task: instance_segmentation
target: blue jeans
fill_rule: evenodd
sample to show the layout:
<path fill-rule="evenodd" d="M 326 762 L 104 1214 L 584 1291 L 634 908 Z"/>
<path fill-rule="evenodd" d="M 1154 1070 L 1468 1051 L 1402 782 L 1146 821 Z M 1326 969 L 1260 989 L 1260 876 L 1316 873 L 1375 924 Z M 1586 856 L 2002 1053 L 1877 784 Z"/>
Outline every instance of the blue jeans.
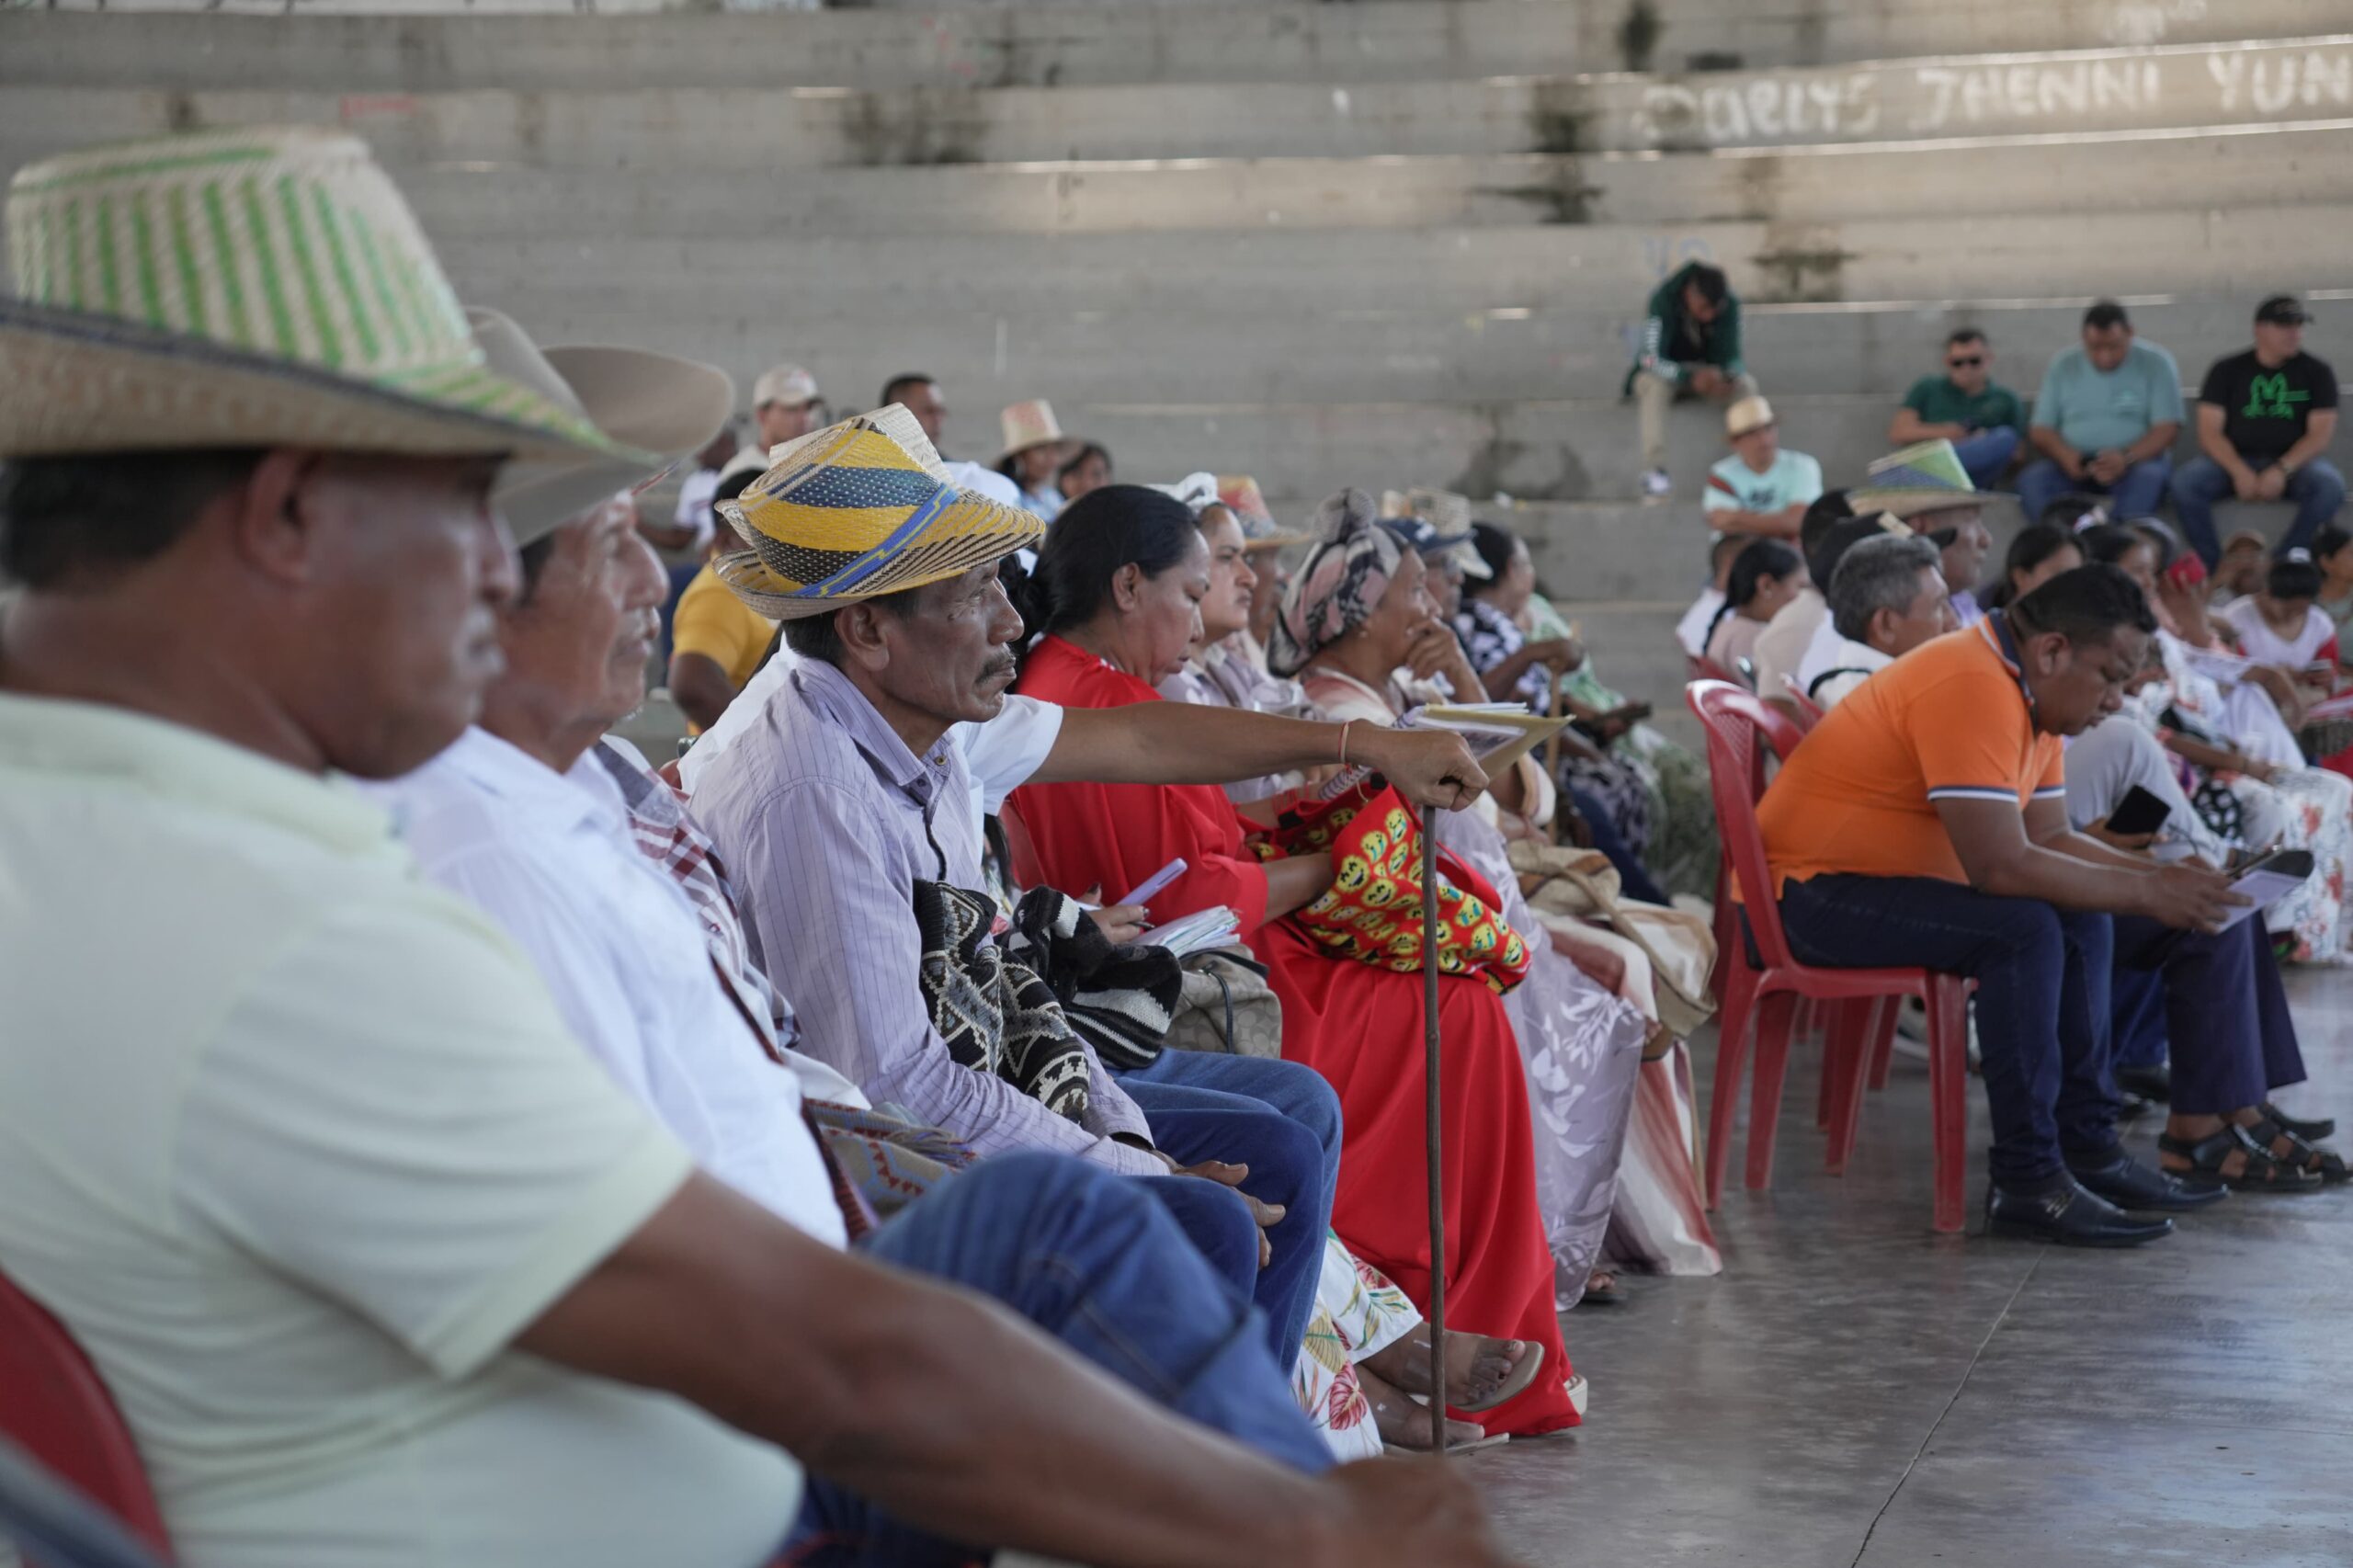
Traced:
<path fill-rule="evenodd" d="M 866 1256 L 984 1294 L 1020 1314 L 1074 1355 L 1119 1379 L 1164 1406 L 1296 1469 L 1319 1473 L 1335 1463 L 1330 1451 L 1296 1406 L 1287 1372 L 1271 1359 L 1249 1301 L 1211 1273 L 1149 1189 L 1210 1185 L 1196 1181 L 1137 1182 L 1067 1156 L 1022 1152 L 992 1157 L 902 1211 L 863 1245 Z M 918 1530 L 821 1476 L 811 1474 L 794 1540 L 824 1542 L 808 1561 L 824 1564 L 960 1565 L 988 1555 Z M 1084 1484 L 1084 1478 L 1041 1478 L 1041 1483 Z"/>
<path fill-rule="evenodd" d="M 1604 803 L 1586 791 L 1563 784 L 1562 792 L 1569 798 L 1590 832 L 1593 848 L 1603 854 L 1620 877 L 1622 896 L 1640 902 L 1665 905 L 1671 901 L 1649 876 L 1645 867 L 1619 836 Z"/>
<path fill-rule="evenodd" d="M 2305 1076 L 2295 1030 L 2269 938 L 2258 916 L 2214 936 L 2172 930 L 2144 917 L 2116 917 L 2114 958 L 2120 979 L 2133 971 L 2154 975 L 2161 993 L 2160 1042 L 2170 1046 L 2172 1060 L 2170 1110 L 2178 1115 L 2222 1115 L 2261 1103 L 2272 1089 L 2301 1082 Z"/>
<path fill-rule="evenodd" d="M 2162 453 L 2144 461 L 2129 466 L 2113 486 L 2104 486 L 2088 477 L 2070 481 L 2055 463 L 2046 459 L 2033 463 L 2021 473 L 2017 483 L 2020 507 L 2028 522 L 2040 522 L 2045 509 L 2063 494 L 2086 494 L 2109 496 L 2110 515 L 2119 521 L 2154 516 L 2165 495 L 2172 468 L 2170 455 Z"/>
<path fill-rule="evenodd" d="M 2213 520 L 2214 503 L 2235 494 L 2231 478 L 2220 464 L 2202 455 L 2188 461 L 2172 480 L 2171 492 L 2186 540 L 2211 569 L 2220 561 L 2221 546 Z M 2289 477 L 2281 497 L 2297 506 L 2291 524 L 2276 553 L 2308 546 L 2316 529 L 2334 519 L 2347 496 L 2347 483 L 2337 470 L 2325 460 L 2314 460 Z"/>
<path fill-rule="evenodd" d="M 1993 1133 L 1988 1169 L 1995 1187 L 2023 1192 L 2040 1191 L 2056 1180 L 2070 1155 L 2097 1160 L 2116 1146 L 2116 1101 L 2109 1069 L 2108 993 L 2113 938 L 2109 916 L 2060 910 L 2039 900 L 1988 896 L 1961 884 L 1933 879 L 1827 875 L 1789 883 L 1779 902 L 1785 930 L 1794 956 L 1812 965 L 1849 968 L 1915 966 L 1974 977 L 1979 1042 Z"/>
<path fill-rule="evenodd" d="M 1145 1068 L 1115 1074 L 1150 1122 L 1155 1145 L 1185 1165 L 1213 1159 L 1251 1168 L 1243 1185 L 1254 1198 L 1286 1208 L 1285 1218 L 1267 1233 L 1273 1256 L 1262 1271 L 1256 1268 L 1255 1234 L 1250 1259 L 1256 1282 L 1253 1293 L 1267 1317 L 1271 1348 L 1279 1366 L 1293 1365 L 1313 1311 L 1340 1158 L 1341 1114 L 1337 1096 L 1323 1075 L 1299 1062 L 1169 1049 Z"/>
<path fill-rule="evenodd" d="M 1996 427 L 1954 443 L 1957 455 L 1976 489 L 1991 490 L 2006 472 L 2020 445 L 2022 434 L 2014 427 L 2005 426 Z"/>

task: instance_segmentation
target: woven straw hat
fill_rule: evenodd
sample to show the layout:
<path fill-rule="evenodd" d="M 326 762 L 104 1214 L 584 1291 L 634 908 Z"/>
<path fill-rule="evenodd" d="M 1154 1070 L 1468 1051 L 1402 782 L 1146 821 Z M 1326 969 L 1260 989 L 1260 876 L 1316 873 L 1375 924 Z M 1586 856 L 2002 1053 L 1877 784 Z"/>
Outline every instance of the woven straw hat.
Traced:
<path fill-rule="evenodd" d="M 1381 517 L 1386 520 L 1418 518 L 1429 525 L 1430 533 L 1426 545 L 1417 547 L 1425 556 L 1457 550 L 1464 576 L 1478 580 L 1490 580 L 1494 572 L 1472 547 L 1474 517 L 1468 496 L 1418 485 L 1403 492 L 1384 491 L 1381 501 Z"/>
<path fill-rule="evenodd" d="M 1776 415 L 1768 401 L 1759 394 L 1736 400 L 1726 411 L 1725 423 L 1727 439 L 1734 439 L 1776 423 Z"/>
<path fill-rule="evenodd" d="M 953 484 L 919 424 L 903 405 L 893 404 L 776 447 L 769 469 L 719 511 L 749 548 L 720 556 L 713 570 L 752 608 L 770 619 L 800 619 L 957 575 L 1041 540 L 1046 528 L 1034 515 Z"/>
<path fill-rule="evenodd" d="M 1049 403 L 1043 400 L 1032 400 L 1009 405 L 1001 410 L 1002 459 L 1041 445 L 1059 444 L 1064 437 Z"/>
<path fill-rule="evenodd" d="M 1217 478 L 1219 500 L 1238 518 L 1249 550 L 1279 549 L 1309 542 L 1316 537 L 1311 530 L 1285 530 L 1276 522 L 1254 477 L 1244 475 L 1227 475 Z"/>
<path fill-rule="evenodd" d="M 510 317 L 477 306 L 467 310 L 468 322 L 491 369 L 589 421 L 609 438 L 655 454 L 691 452 L 704 444 L 726 423 L 733 405 L 733 382 L 716 367 L 648 351 L 606 347 L 539 348 Z M 504 466 L 491 495 L 518 545 L 528 545 L 604 499 L 646 478 L 654 465 L 575 453 L 567 459 L 514 462 Z"/>
<path fill-rule="evenodd" d="M 1913 445 L 1870 463 L 1865 483 L 1849 490 L 1848 503 L 1857 514 L 1887 513 L 1906 519 L 1935 511 L 1983 505 L 1990 501 L 2014 499 L 2006 493 L 1977 491 L 1950 440 L 1940 438 Z"/>
<path fill-rule="evenodd" d="M 449 284 L 404 201 L 357 138 L 317 128 L 261 128 L 154 140 L 64 154 L 21 169 L 12 182 L 5 219 L 17 295 L 0 297 L 0 458 L 157 449 L 293 445 L 354 451 L 560 459 L 584 452 L 642 462 L 652 457 L 609 439 L 579 414 L 489 369 Z"/>

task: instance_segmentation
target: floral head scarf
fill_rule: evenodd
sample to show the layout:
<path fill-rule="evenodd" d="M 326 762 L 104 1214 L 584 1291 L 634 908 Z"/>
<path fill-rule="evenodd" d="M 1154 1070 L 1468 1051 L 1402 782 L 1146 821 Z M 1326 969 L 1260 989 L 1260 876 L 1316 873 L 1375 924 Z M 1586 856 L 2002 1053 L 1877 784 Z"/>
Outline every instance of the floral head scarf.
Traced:
<path fill-rule="evenodd" d="M 1407 547 L 1393 531 L 1381 523 L 1373 498 L 1362 490 L 1349 489 L 1328 498 L 1319 510 L 1318 539 L 1287 591 L 1268 642 L 1267 664 L 1271 674 L 1285 678 L 1295 676 L 1316 653 L 1364 621 L 1379 606 Z"/>

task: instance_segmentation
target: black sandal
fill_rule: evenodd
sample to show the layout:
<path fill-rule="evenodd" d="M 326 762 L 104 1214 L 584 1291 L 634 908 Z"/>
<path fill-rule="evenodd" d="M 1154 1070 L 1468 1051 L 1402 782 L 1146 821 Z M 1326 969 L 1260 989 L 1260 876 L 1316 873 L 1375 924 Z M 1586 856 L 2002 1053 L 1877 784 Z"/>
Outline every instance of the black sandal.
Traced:
<path fill-rule="evenodd" d="M 2161 1154 L 2169 1154 L 2188 1162 L 2189 1172 L 2203 1175 L 2238 1190 L 2287 1194 L 2317 1190 L 2323 1184 L 2319 1176 L 2285 1163 L 2248 1137 L 2246 1130 L 2234 1125 L 2197 1142 L 2163 1133 L 2157 1142 Z M 2224 1174 L 2229 1156 L 2235 1151 L 2243 1155 L 2242 1170 L 2236 1175 Z M 2177 1176 L 2188 1173 L 2160 1166 Z"/>
<path fill-rule="evenodd" d="M 2278 1125 L 2288 1132 L 2309 1142 L 2316 1142 L 2333 1136 L 2336 1130 L 2336 1122 L 2332 1119 L 2299 1119 L 2286 1114 L 2270 1102 L 2264 1102 L 2257 1108 L 2263 1118 Z"/>
<path fill-rule="evenodd" d="M 2285 1156 L 2274 1155 L 2290 1166 L 2318 1176 L 2325 1184 L 2339 1184 L 2353 1176 L 2341 1155 L 2334 1152 L 2318 1149 L 2309 1140 L 2272 1117 L 2243 1128 L 2250 1142 L 2269 1152 L 2276 1142 L 2289 1144 L 2289 1152 Z"/>

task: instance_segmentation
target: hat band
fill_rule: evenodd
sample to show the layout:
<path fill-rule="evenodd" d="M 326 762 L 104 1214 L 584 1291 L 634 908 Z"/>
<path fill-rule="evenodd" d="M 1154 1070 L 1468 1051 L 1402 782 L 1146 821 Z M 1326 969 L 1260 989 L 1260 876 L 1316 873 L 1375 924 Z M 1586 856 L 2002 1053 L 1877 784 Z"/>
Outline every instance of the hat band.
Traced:
<path fill-rule="evenodd" d="M 892 560 L 960 497 L 954 485 L 940 484 L 875 547 L 832 575 L 797 589 L 789 597 L 840 597 L 890 563 Z"/>

